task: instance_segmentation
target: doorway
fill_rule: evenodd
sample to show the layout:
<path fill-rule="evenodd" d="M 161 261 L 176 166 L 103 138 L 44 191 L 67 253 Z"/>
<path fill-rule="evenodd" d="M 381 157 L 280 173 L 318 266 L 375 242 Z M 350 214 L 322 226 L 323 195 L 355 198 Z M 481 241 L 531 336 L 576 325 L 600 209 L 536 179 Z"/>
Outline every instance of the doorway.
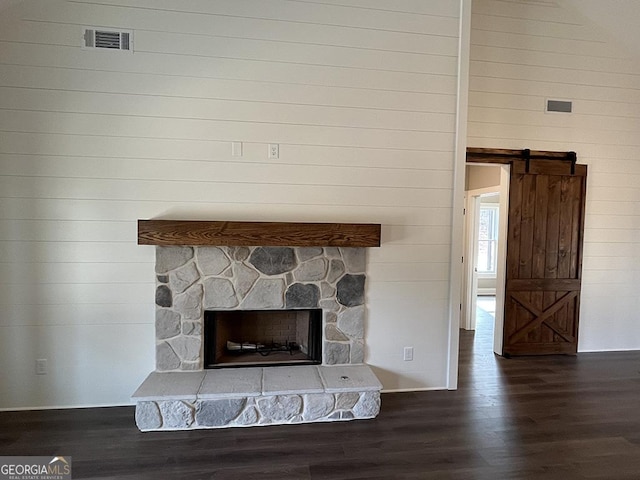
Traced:
<path fill-rule="evenodd" d="M 508 191 L 508 202 L 503 203 L 505 226 L 501 231 L 505 249 L 498 248 L 499 264 L 502 268 L 502 279 L 498 271 L 496 297 L 496 319 L 494 331 L 494 352 L 505 356 L 520 355 L 575 354 L 577 350 L 585 210 L 587 165 L 577 164 L 576 152 L 557 152 L 475 149 L 467 148 L 467 164 L 495 164 L 510 169 L 502 171 Z M 474 268 L 477 261 L 469 247 L 466 258 L 474 260 L 464 265 L 461 327 L 471 326 L 470 316 L 477 288 L 474 284 Z M 472 210 L 478 196 L 471 188 L 467 197 L 468 206 Z M 474 232 L 470 226 L 466 232 Z"/>
<path fill-rule="evenodd" d="M 508 211 L 509 165 L 481 164 L 468 164 L 466 168 L 465 204 L 465 224 L 462 287 L 463 300 L 461 306 L 461 328 L 475 331 L 478 325 L 478 319 L 482 320 L 483 335 L 492 335 L 493 352 L 502 355 L 502 341 L 505 282 L 506 239 Z"/>

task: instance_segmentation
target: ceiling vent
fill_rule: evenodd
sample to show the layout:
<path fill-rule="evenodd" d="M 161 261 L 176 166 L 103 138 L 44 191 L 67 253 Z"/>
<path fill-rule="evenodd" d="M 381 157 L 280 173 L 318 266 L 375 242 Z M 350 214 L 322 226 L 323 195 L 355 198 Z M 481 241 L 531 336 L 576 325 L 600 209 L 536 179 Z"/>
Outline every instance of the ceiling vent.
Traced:
<path fill-rule="evenodd" d="M 546 111 L 549 112 L 568 113 L 572 113 L 572 101 L 562 100 L 556 100 L 548 99 L 546 103 Z"/>
<path fill-rule="evenodd" d="M 133 31 L 119 30 L 96 27 L 86 27 L 84 30 L 84 39 L 83 48 L 96 49 L 115 50 L 129 52 L 133 50 L 132 40 L 133 38 Z"/>

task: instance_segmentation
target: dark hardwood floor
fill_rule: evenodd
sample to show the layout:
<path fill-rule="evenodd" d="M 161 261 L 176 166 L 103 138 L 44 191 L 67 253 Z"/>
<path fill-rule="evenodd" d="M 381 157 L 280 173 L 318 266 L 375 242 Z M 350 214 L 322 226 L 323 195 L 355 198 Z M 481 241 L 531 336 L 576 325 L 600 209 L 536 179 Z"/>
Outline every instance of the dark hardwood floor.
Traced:
<path fill-rule="evenodd" d="M 261 479 L 494 479 L 640 479 L 640 352 L 584 354 L 573 357 L 562 356 L 506 359 L 495 357 L 491 351 L 490 315 L 484 314 L 479 317 L 477 334 L 461 331 L 460 390 L 383 395 L 381 414 L 374 420 L 335 423 L 184 432 L 139 433 L 134 424 L 132 407 L 0 413 L 0 455 L 72 455 L 74 479 Z"/>

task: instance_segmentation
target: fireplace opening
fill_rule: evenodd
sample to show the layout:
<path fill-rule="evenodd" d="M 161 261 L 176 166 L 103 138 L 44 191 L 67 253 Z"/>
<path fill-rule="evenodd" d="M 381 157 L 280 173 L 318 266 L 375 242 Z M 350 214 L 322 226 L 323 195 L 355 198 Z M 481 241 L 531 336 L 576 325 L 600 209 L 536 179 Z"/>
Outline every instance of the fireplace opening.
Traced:
<path fill-rule="evenodd" d="M 204 368 L 246 367 L 253 366 L 298 365 L 320 364 L 322 356 L 322 309 L 310 309 L 308 310 L 231 310 L 206 311 L 204 318 Z"/>

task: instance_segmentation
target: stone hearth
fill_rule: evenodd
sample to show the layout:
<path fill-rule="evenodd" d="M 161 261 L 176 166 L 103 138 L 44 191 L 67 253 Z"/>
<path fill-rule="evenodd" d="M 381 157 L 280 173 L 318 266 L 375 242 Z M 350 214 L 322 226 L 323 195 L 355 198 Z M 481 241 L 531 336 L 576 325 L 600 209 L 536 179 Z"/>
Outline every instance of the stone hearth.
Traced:
<path fill-rule="evenodd" d="M 152 372 L 132 397 L 137 401 L 136 413 L 136 424 L 141 431 L 180 430 L 339 421 L 372 418 L 379 414 L 381 385 L 367 365 L 349 365 L 345 366 L 310 366 L 231 369 L 217 369 L 198 372 Z"/>

